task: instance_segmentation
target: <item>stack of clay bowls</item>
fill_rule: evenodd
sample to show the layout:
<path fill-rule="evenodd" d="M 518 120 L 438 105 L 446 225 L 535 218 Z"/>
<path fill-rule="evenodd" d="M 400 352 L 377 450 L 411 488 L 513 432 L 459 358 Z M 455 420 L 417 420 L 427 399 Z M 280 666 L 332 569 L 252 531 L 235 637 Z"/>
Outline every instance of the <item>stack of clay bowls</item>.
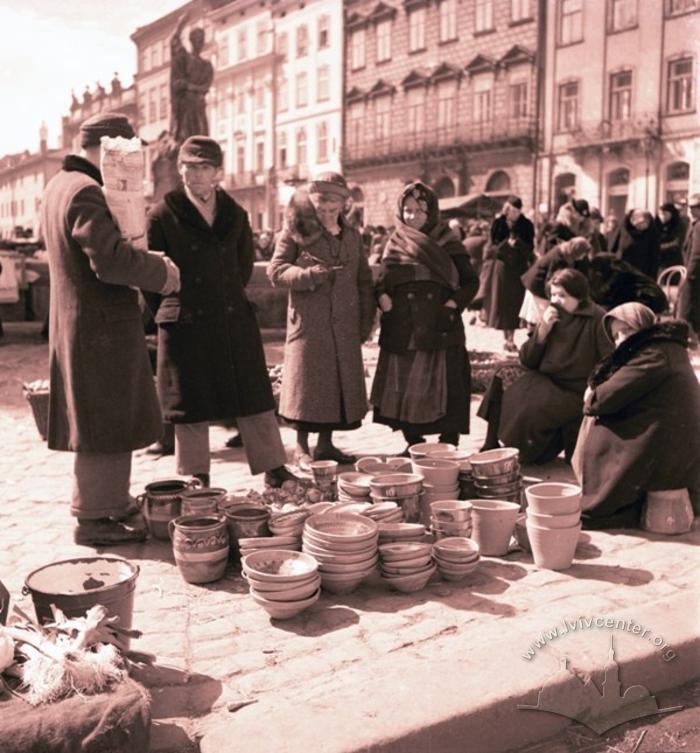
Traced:
<path fill-rule="evenodd" d="M 470 499 L 477 496 L 474 484 L 470 461 L 471 453 L 460 449 L 452 451 L 431 452 L 430 457 L 434 459 L 452 460 L 458 463 L 459 467 L 458 479 L 459 491 L 458 495 L 460 499 Z"/>
<path fill-rule="evenodd" d="M 273 514 L 268 524 L 269 530 L 275 537 L 280 536 L 292 538 L 300 545 L 305 522 L 311 514 L 308 509 L 303 508 L 298 510 Z"/>
<path fill-rule="evenodd" d="M 242 571 L 250 586 L 250 592 L 253 599 L 275 619 L 288 619 L 297 615 L 315 603 L 319 599 L 321 580 L 318 573 L 318 564 L 313 557 L 292 550 L 262 550 L 244 556 L 242 560 Z"/>
<path fill-rule="evenodd" d="M 419 542 L 424 542 L 426 537 L 426 530 L 424 525 L 420 523 L 408 523 L 404 522 L 390 523 L 383 522 L 379 524 L 379 544 L 394 543 Z"/>
<path fill-rule="evenodd" d="M 430 544 L 414 542 L 385 543 L 379 546 L 380 568 L 382 580 L 388 585 L 402 592 L 407 593 L 415 592 L 424 588 L 434 573 L 436 568 L 432 556 L 432 548 Z"/>
<path fill-rule="evenodd" d="M 362 514 L 378 523 L 396 523 L 403 522 L 403 511 L 395 501 L 388 500 L 375 503 L 369 506 Z"/>
<path fill-rule="evenodd" d="M 298 551 L 301 549 L 301 538 L 296 536 L 269 536 L 266 537 L 238 538 L 238 544 L 241 558 L 258 551 L 263 550 L 280 549 Z"/>
<path fill-rule="evenodd" d="M 420 500 L 423 489 L 423 477 L 417 474 L 405 473 L 397 473 L 393 474 L 382 474 L 374 476 L 370 479 L 371 498 L 376 505 L 387 501 L 394 502 L 402 509 L 403 519 L 407 522 L 418 522 L 420 517 Z"/>
<path fill-rule="evenodd" d="M 385 457 L 368 456 L 359 459 L 355 464 L 355 470 L 361 473 L 372 475 L 377 475 L 383 473 L 388 473 L 411 472 L 411 467 L 410 460 L 403 457 Z"/>
<path fill-rule="evenodd" d="M 378 534 L 378 526 L 376 522 L 364 516 L 348 513 L 327 512 L 307 519 L 304 527 L 302 548 L 304 552 L 313 556 L 318 562 L 323 588 L 328 591 L 339 594 L 349 593 L 357 588 L 364 579 L 375 570 L 378 560 L 377 550 Z"/>
<path fill-rule="evenodd" d="M 534 561 L 540 567 L 553 570 L 562 570 L 571 567 L 581 527 L 581 488 L 573 484 L 554 482 L 547 482 L 533 485 L 524 490 L 527 502 L 526 517 L 526 530 Z"/>
<path fill-rule="evenodd" d="M 521 504 L 522 484 L 519 461 L 519 452 L 517 448 L 500 448 L 475 454 L 471 456 L 469 461 L 471 466 L 474 486 L 476 491 L 476 496 L 485 499 L 496 499 Z"/>
<path fill-rule="evenodd" d="M 448 537 L 436 542 L 433 547 L 433 556 L 437 565 L 438 571 L 442 578 L 449 581 L 459 581 L 472 572 L 477 568 L 479 559 L 479 548 L 477 544 L 467 537 Z"/>
<path fill-rule="evenodd" d="M 436 540 L 452 537 L 467 537 L 471 535 L 472 529 L 472 503 L 465 500 L 439 500 L 431 503 L 431 528 Z"/>
<path fill-rule="evenodd" d="M 370 502 L 370 481 L 372 477 L 370 474 L 353 471 L 349 472 L 340 473 L 337 480 L 338 488 L 338 501 L 351 503 L 356 502 Z"/>
<path fill-rule="evenodd" d="M 441 442 L 427 442 L 411 445 L 408 450 L 411 460 L 414 460 L 422 458 L 437 452 L 454 452 L 457 448 L 453 444 Z"/>
<path fill-rule="evenodd" d="M 412 460 L 412 466 L 414 473 L 422 475 L 424 479 L 423 486 L 427 506 L 434 501 L 448 499 L 457 499 L 459 495 L 458 477 L 459 473 L 459 463 L 455 460 L 441 459 L 429 455 Z"/>

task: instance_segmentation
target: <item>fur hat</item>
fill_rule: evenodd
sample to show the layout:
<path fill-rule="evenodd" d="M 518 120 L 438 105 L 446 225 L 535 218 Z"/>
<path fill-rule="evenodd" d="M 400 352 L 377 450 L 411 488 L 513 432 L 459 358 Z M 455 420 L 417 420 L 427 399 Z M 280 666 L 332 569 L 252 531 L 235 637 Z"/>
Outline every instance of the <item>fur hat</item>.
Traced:
<path fill-rule="evenodd" d="M 209 164 L 215 167 L 221 167 L 223 164 L 223 152 L 218 142 L 211 138 L 204 136 L 192 136 L 185 140 L 179 150 L 178 159 L 178 163 L 204 163 Z"/>
<path fill-rule="evenodd" d="M 80 140 L 81 148 L 95 147 L 100 145 L 100 141 L 103 136 L 114 137 L 121 136 L 128 139 L 133 138 L 135 134 L 134 130 L 125 114 L 114 112 L 107 112 L 94 115 L 84 121 L 80 127 Z"/>
<path fill-rule="evenodd" d="M 338 173 L 329 171 L 321 173 L 309 182 L 309 193 L 323 193 L 336 195 L 342 199 L 346 199 L 350 196 L 350 192 L 344 177 Z"/>

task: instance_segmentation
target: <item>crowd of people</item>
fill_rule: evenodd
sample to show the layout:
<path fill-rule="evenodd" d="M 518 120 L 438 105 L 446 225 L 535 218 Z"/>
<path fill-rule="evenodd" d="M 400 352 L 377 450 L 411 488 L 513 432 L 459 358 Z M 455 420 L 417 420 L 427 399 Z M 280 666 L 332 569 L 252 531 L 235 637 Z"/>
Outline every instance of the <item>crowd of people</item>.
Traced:
<path fill-rule="evenodd" d="M 433 434 L 455 446 L 470 427 L 470 367 L 464 327 L 465 309 L 480 309 L 484 324 L 504 331 L 504 349 L 515 352 L 514 333 L 524 321 L 530 334 L 519 350 L 520 371 L 495 374 L 478 413 L 488 424 L 484 447 L 516 446 L 524 463 L 548 462 L 562 451 L 579 472 L 590 525 L 601 527 L 620 518 L 634 525 L 647 490 L 683 487 L 700 494 L 700 388 L 690 366 L 686 345 L 699 333 L 700 195 L 690 196 L 691 227 L 666 204 L 655 221 L 648 212 L 632 209 L 609 237 L 601 232 L 602 217 L 579 198 L 565 202 L 552 223 L 534 225 L 525 215 L 520 197 L 510 196 L 492 224 L 443 220 L 436 193 L 421 181 L 408 182 L 397 197 L 394 227 L 357 230 L 343 212 L 350 193 L 342 174 L 321 173 L 292 196 L 281 233 L 253 235 L 246 211 L 221 188 L 223 154 L 216 140 L 193 135 L 180 146 L 177 165 L 182 185 L 167 194 L 149 213 L 147 253 L 122 240 L 100 189 L 99 137 L 134 134 L 125 117 L 103 113 L 82 124 L 82 155 L 70 155 L 47 189 L 42 206 L 52 281 L 51 298 L 49 448 L 75 452 L 73 513 L 77 518 L 75 541 L 96 546 L 138 540 L 146 534 L 128 493 L 132 450 L 150 445 L 161 434 L 163 417 L 173 425 L 177 471 L 210 485 L 209 426 L 215 422 L 236 422 L 252 474 L 265 473 L 266 484 L 276 487 L 291 478 L 276 418 L 280 417 L 296 429 L 295 459 L 301 468 L 315 459 L 349 464 L 356 460 L 333 442 L 334 431 L 356 429 L 371 407 L 374 422 L 402 432 L 407 448 Z M 256 257 L 267 257 L 270 283 L 289 291 L 281 397 L 276 415 L 258 324 L 245 290 Z M 680 291 L 679 321 L 657 322 L 667 302 L 654 279 L 659 269 L 680 259 L 688 272 Z M 153 384 L 136 289 L 140 288 L 157 324 L 157 393 Z M 379 315 L 379 358 L 369 396 L 366 391 L 361 348 Z M 670 435 L 683 437 L 683 452 L 670 451 Z"/>

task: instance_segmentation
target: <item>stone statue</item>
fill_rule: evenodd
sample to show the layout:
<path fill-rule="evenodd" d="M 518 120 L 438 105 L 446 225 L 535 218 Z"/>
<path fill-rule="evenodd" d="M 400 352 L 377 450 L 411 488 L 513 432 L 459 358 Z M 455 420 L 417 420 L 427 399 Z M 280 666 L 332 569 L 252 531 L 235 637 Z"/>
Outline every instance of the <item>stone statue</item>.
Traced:
<path fill-rule="evenodd" d="M 111 93 L 110 91 L 111 96 L 117 96 L 121 94 L 122 90 L 122 85 L 117 72 L 115 72 L 112 80 L 111 81 Z"/>
<path fill-rule="evenodd" d="M 153 194 L 152 199 L 153 203 L 157 202 L 167 193 L 177 187 L 179 180 L 179 176 L 177 168 L 177 157 L 179 146 L 169 131 L 162 131 L 159 136 L 155 145 L 155 157 L 151 163 L 153 182 Z"/>
<path fill-rule="evenodd" d="M 92 95 L 91 93 L 88 85 L 87 84 L 83 93 L 83 105 L 86 106 L 90 105 L 92 102 Z"/>
<path fill-rule="evenodd" d="M 212 64 L 200 56 L 205 42 L 204 29 L 194 28 L 190 33 L 191 52 L 186 49 L 180 37 L 188 16 L 186 12 L 181 16 L 171 39 L 171 59 L 170 82 L 171 104 L 171 130 L 177 143 L 180 144 L 191 135 L 209 135 L 205 97 L 212 83 L 214 73 Z"/>

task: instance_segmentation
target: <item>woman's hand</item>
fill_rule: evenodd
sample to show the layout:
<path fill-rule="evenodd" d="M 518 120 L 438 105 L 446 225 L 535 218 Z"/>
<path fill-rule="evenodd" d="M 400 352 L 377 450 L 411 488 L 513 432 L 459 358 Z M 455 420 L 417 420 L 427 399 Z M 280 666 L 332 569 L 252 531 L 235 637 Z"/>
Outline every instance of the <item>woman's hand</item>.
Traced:
<path fill-rule="evenodd" d="M 448 308 L 453 309 L 457 309 L 457 303 L 452 299 L 448 299 L 443 305 Z"/>
<path fill-rule="evenodd" d="M 537 326 L 536 333 L 538 341 L 542 342 L 550 332 L 555 324 L 559 319 L 559 313 L 555 306 L 549 305 L 545 310 L 543 314 L 542 319 Z"/>
<path fill-rule="evenodd" d="M 392 300 L 390 296 L 386 293 L 382 293 L 378 299 L 378 304 L 380 309 L 384 312 L 388 312 L 392 310 L 393 306 Z"/>

